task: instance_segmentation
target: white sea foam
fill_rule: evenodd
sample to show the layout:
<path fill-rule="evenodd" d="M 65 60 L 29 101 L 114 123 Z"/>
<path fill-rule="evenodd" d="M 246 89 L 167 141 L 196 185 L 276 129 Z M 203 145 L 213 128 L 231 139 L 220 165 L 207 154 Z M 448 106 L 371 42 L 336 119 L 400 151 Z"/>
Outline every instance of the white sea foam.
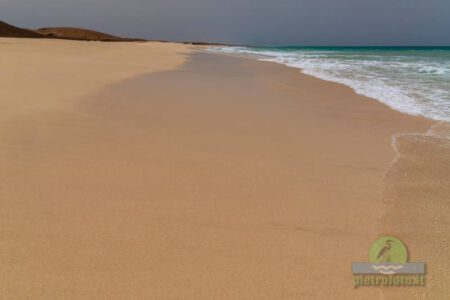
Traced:
<path fill-rule="evenodd" d="M 344 50 L 333 49 L 329 50 L 319 49 L 281 48 L 219 47 L 212 47 L 211 50 L 216 51 L 252 55 L 261 60 L 274 62 L 301 69 L 305 73 L 325 80 L 342 83 L 351 87 L 358 93 L 378 100 L 399 111 L 414 115 L 419 115 L 442 121 L 450 122 L 450 51 L 417 50 L 413 51 L 360 50 L 356 49 Z"/>

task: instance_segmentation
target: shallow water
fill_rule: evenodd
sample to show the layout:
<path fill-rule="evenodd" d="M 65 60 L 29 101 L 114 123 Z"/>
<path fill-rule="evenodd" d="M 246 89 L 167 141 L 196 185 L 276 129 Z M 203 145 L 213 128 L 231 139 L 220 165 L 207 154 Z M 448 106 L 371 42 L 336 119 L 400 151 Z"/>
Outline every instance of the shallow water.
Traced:
<path fill-rule="evenodd" d="M 449 123 L 441 122 L 436 124 L 425 134 L 415 133 L 396 134 L 393 138 L 393 145 L 398 155 L 385 175 L 384 182 L 383 201 L 385 210 L 379 226 L 380 235 L 390 234 L 399 237 L 408 245 L 409 257 L 409 262 L 426 262 L 426 288 L 409 288 L 401 291 L 385 290 L 386 299 L 397 299 L 402 296 L 411 299 L 440 299 L 450 291 L 448 272 L 448 262 L 450 262 L 450 246 L 448 238 L 450 234 L 450 142 L 448 134 L 450 130 Z"/>
<path fill-rule="evenodd" d="M 256 56 L 262 60 L 275 62 L 302 69 L 304 73 L 326 80 L 342 83 L 351 87 L 358 93 L 378 100 L 397 110 L 414 115 L 419 115 L 439 121 L 450 121 L 450 47 L 309 47 L 283 47 L 279 48 L 267 47 L 210 47 L 214 51 L 245 54 Z"/>

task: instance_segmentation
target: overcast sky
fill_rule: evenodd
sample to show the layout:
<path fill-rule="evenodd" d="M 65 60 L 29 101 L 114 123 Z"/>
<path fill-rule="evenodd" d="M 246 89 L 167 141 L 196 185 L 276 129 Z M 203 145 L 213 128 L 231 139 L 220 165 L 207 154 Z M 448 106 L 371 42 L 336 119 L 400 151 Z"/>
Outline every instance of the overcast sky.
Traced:
<path fill-rule="evenodd" d="M 200 41 L 263 45 L 450 45 L 450 0 L 0 0 L 0 20 L 22 27 L 35 28 L 56 26 L 83 27 L 123 36 L 175 41 Z"/>

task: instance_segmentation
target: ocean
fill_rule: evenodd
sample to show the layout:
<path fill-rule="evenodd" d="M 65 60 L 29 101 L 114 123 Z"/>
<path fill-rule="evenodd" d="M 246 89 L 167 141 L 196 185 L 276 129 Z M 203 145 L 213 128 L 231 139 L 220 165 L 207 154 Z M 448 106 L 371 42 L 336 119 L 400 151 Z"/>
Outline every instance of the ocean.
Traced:
<path fill-rule="evenodd" d="M 326 80 L 341 83 L 351 87 L 358 93 L 378 100 L 399 111 L 410 114 L 423 116 L 434 120 L 450 122 L 450 47 L 210 47 L 212 51 L 250 55 L 261 60 L 274 62 L 301 69 L 303 73 L 307 74 Z"/>

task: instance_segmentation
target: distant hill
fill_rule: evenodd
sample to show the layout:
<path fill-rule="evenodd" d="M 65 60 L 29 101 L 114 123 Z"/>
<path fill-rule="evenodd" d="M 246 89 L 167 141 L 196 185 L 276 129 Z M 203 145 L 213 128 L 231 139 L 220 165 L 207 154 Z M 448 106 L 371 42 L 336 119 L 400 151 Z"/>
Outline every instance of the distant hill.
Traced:
<path fill-rule="evenodd" d="M 52 27 L 50 28 L 43 28 L 34 31 L 37 33 L 43 35 L 48 38 L 70 39 L 74 40 L 97 41 L 106 41 L 110 42 L 117 41 L 144 41 L 140 39 L 135 39 L 123 38 L 111 35 L 96 31 L 85 29 L 80 28 L 62 27 Z"/>
<path fill-rule="evenodd" d="M 137 39 L 123 38 L 111 35 L 96 31 L 85 29 L 80 28 L 58 27 L 44 28 L 36 30 L 33 30 L 16 27 L 1 21 L 0 22 L 0 37 L 29 38 L 43 38 L 66 39 L 74 40 L 95 41 L 115 42 L 124 41 L 145 41 L 142 39 Z"/>
<path fill-rule="evenodd" d="M 19 28 L 0 21 L 0 37 L 6 37 L 27 38 L 44 38 L 44 36 L 31 30 Z"/>
<path fill-rule="evenodd" d="M 119 37 L 96 31 L 81 28 L 63 27 L 51 27 L 34 30 L 16 27 L 1 21 L 0 22 L 0 37 L 29 38 L 67 39 L 72 40 L 93 41 L 116 42 L 125 42 L 146 41 L 145 39 L 125 38 Z M 205 46 L 229 46 L 231 45 L 218 43 L 196 42 L 181 42 L 187 44 Z M 161 42 L 169 42 L 167 41 L 158 41 Z"/>

